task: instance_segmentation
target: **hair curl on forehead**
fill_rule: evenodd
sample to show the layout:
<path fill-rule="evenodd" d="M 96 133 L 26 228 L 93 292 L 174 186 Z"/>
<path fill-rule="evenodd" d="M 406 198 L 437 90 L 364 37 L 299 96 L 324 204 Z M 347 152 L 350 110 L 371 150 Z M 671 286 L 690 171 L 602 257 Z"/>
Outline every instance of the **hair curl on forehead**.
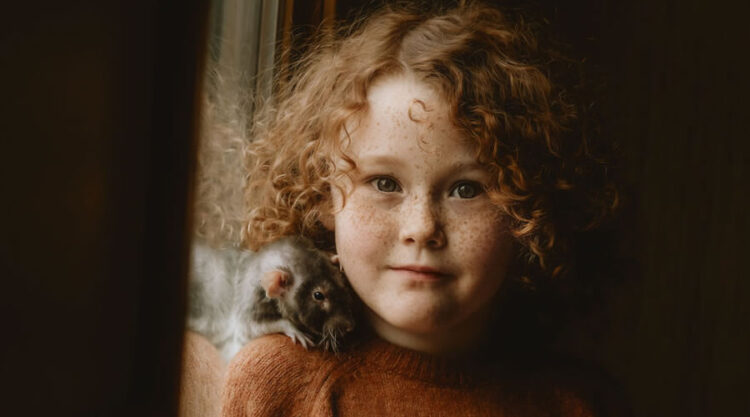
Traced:
<path fill-rule="evenodd" d="M 540 47 L 534 34 L 521 19 L 513 19 L 494 8 L 475 2 L 465 2 L 454 8 L 425 10 L 406 6 L 387 6 L 364 20 L 337 32 L 321 33 L 309 47 L 307 54 L 293 65 L 291 80 L 279 85 L 272 104 L 265 107 L 254 122 L 253 141 L 248 148 L 249 179 L 246 197 L 250 210 L 244 237 L 252 249 L 285 235 L 300 234 L 313 238 L 322 246 L 333 247 L 332 233 L 320 222 L 331 211 L 331 185 L 344 173 L 337 160 L 352 160 L 345 155 L 347 122 L 368 111 L 367 92 L 375 80 L 405 73 L 435 88 L 449 103 L 455 125 L 476 144 L 476 157 L 497 179 L 487 194 L 509 220 L 511 230 L 520 245 L 520 258 L 528 275 L 556 276 L 567 267 L 567 240 L 572 232 L 593 228 L 617 207 L 617 192 L 607 174 L 606 160 L 592 155 L 579 124 L 578 109 L 563 88 L 552 81 L 552 71 L 558 58 L 550 51 Z"/>

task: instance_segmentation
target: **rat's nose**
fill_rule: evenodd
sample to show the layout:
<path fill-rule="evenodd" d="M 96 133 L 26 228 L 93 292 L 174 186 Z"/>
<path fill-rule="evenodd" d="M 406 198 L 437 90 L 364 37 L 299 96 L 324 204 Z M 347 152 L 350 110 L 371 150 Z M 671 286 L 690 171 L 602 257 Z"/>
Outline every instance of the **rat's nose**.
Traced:
<path fill-rule="evenodd" d="M 326 326 L 332 329 L 337 329 L 344 333 L 348 333 L 354 330 L 355 324 L 354 320 L 350 318 L 346 317 L 337 317 L 330 319 Z"/>

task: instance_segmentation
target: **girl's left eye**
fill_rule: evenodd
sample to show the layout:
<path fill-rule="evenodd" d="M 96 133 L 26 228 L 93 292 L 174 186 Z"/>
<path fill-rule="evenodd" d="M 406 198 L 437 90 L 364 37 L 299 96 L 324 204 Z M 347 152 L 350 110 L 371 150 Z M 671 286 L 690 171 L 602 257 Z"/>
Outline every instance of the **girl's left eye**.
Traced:
<path fill-rule="evenodd" d="M 450 196 L 465 199 L 470 199 L 475 197 L 482 192 L 482 188 L 480 184 L 473 182 L 459 182 L 451 191 Z"/>

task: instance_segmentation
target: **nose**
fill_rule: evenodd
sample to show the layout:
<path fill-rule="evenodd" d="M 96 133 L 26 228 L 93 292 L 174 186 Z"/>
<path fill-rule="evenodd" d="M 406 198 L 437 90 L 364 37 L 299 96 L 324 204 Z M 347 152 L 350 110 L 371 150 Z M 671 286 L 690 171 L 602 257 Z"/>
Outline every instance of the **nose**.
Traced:
<path fill-rule="evenodd" d="M 400 241 L 406 244 L 435 249 L 439 249 L 445 246 L 446 239 L 440 219 L 440 210 L 428 198 L 420 199 L 416 198 L 404 207 L 403 218 L 400 230 Z"/>

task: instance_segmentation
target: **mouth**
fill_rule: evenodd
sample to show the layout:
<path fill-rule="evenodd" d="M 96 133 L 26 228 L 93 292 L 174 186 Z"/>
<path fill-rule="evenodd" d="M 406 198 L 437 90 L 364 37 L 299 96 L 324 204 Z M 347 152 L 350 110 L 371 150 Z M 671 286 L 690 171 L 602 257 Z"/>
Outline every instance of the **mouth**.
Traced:
<path fill-rule="evenodd" d="M 412 280 L 421 281 L 437 281 L 445 279 L 451 275 L 439 269 L 428 266 L 420 265 L 400 265 L 398 266 L 393 266 L 389 267 L 390 270 L 395 271 L 402 275 L 403 275 Z"/>

